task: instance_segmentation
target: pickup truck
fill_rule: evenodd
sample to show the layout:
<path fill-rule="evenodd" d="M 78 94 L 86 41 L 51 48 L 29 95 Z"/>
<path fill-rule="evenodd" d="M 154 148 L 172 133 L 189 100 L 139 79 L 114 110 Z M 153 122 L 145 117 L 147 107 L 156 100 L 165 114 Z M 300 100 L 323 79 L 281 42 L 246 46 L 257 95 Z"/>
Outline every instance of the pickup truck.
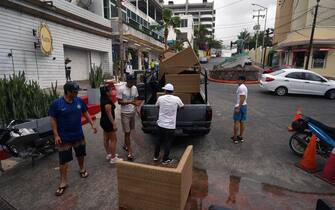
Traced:
<path fill-rule="evenodd" d="M 178 110 L 177 117 L 176 131 L 177 134 L 200 135 L 207 135 L 210 131 L 212 116 L 212 109 L 208 101 L 207 86 L 207 71 L 205 70 L 200 74 L 203 79 L 201 79 L 204 87 L 204 90 L 201 89 L 199 93 L 193 95 L 192 99 L 190 104 L 186 104 L 183 108 Z M 144 78 L 144 84 L 138 84 L 137 88 L 138 87 L 140 98 L 144 99 L 144 103 L 141 109 L 142 130 L 146 133 L 151 133 L 153 134 L 157 133 L 158 129 L 157 121 L 158 119 L 159 108 L 155 106 L 157 98 L 157 92 L 160 92 L 163 85 L 159 83 L 154 75 L 149 75 Z"/>

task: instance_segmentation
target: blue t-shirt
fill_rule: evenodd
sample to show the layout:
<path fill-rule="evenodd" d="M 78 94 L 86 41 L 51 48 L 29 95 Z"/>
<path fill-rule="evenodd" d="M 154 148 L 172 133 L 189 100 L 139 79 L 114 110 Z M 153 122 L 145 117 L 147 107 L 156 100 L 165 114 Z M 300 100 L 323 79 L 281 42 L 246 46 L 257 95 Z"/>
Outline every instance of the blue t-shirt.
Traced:
<path fill-rule="evenodd" d="M 64 97 L 54 100 L 49 110 L 49 115 L 57 120 L 57 129 L 63 145 L 63 143 L 69 143 L 81 140 L 84 138 L 81 121 L 81 114 L 87 111 L 87 107 L 81 98 L 78 97 L 74 98 L 73 102 L 69 103 L 65 101 Z"/>

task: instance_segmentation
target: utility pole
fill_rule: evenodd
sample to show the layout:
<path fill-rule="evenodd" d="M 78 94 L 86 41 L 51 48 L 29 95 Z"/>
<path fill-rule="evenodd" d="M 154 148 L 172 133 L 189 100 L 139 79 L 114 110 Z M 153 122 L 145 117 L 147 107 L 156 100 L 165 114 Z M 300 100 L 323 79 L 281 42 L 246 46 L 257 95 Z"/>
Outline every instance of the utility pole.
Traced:
<path fill-rule="evenodd" d="M 256 38 L 255 53 L 255 62 L 257 62 L 257 56 L 258 40 L 258 32 L 260 28 L 258 27 L 260 26 L 259 23 L 259 19 L 260 17 L 264 17 L 264 15 L 260 15 L 260 11 L 262 11 L 262 9 L 255 10 L 258 12 L 258 15 L 253 15 L 253 20 L 256 16 L 257 20 L 256 34 Z"/>
<path fill-rule="evenodd" d="M 263 47 L 264 51 L 263 58 L 263 70 L 265 67 L 265 62 L 266 54 L 267 46 L 266 48 L 267 43 L 266 45 L 263 39 Z M 270 29 L 266 29 L 266 37 L 268 40 L 268 37 L 269 39 Z M 264 35 L 265 37 L 265 34 Z"/>
<path fill-rule="evenodd" d="M 313 22 L 311 33 L 309 45 L 307 60 L 306 62 L 305 69 L 308 70 L 309 64 L 312 48 L 314 36 L 314 34 L 316 23 L 317 16 L 319 5 L 320 0 L 317 0 L 317 4 L 315 8 L 315 10 Z"/>
<path fill-rule="evenodd" d="M 261 63 L 263 64 L 263 68 L 264 70 L 265 63 L 265 59 L 264 61 L 265 57 L 266 48 L 265 45 L 265 33 L 267 21 L 267 15 L 268 9 L 266 8 L 264 8 L 266 12 L 265 15 L 264 31 L 264 33 L 262 42 L 263 42 L 262 44 L 264 53 L 263 60 L 262 58 Z"/>
<path fill-rule="evenodd" d="M 120 65 L 119 69 L 117 73 L 117 75 L 118 73 L 121 77 L 122 82 L 124 80 L 123 76 L 123 72 L 122 71 L 124 67 L 125 55 L 123 39 L 123 27 L 122 10 L 122 1 L 124 0 L 117 0 L 118 14 L 118 22 L 119 40 L 119 51 L 120 61 Z"/>

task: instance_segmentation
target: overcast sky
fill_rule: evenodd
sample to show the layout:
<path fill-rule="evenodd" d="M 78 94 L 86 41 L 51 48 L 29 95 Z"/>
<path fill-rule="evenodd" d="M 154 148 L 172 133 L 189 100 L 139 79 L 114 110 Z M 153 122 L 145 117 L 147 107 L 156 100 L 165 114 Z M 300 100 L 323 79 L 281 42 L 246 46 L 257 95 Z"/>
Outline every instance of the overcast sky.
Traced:
<path fill-rule="evenodd" d="M 256 3 L 263 6 L 268 8 L 267 24 L 267 28 L 273 28 L 274 26 L 276 7 L 276 0 L 215 0 L 214 2 L 214 6 L 216 10 L 216 20 L 215 35 L 216 39 L 223 40 L 225 45 L 229 45 L 231 41 L 235 41 L 238 34 L 245 28 L 250 32 L 254 33 L 253 27 L 257 22 L 257 18 L 252 18 L 253 14 L 255 15 L 258 13 L 253 11 L 259 9 L 259 7 L 250 5 L 253 3 Z M 189 0 L 190 3 L 201 3 L 203 0 Z M 260 18 L 261 31 L 264 27 L 264 19 Z M 185 0 L 174 0 L 175 4 L 181 3 L 185 3 Z M 163 0 L 167 4 L 168 0 Z M 265 12 L 261 12 L 261 14 L 265 14 Z M 210 2 L 214 0 L 212 0 L 208 0 Z"/>

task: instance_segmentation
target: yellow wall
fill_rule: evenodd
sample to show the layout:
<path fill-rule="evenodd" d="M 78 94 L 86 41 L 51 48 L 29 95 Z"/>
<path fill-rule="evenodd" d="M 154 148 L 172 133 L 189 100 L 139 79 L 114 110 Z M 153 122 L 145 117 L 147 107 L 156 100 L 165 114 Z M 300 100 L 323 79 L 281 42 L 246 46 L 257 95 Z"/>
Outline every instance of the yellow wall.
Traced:
<path fill-rule="evenodd" d="M 291 27 L 291 24 L 290 24 L 292 17 L 292 10 L 293 0 L 286 1 L 278 0 L 277 1 L 276 16 L 275 23 L 274 38 L 273 43 L 276 44 L 286 39 L 287 32 L 290 31 Z"/>
<path fill-rule="evenodd" d="M 311 55 L 310 61 L 309 68 L 313 71 L 320 74 L 321 75 L 328 77 L 330 77 L 335 78 L 335 51 L 328 51 L 326 63 L 326 67 L 322 69 L 323 68 L 312 68 L 312 57 Z M 328 47 L 335 48 L 335 44 L 334 46 L 330 46 Z M 325 48 L 327 48 L 326 46 Z"/>

